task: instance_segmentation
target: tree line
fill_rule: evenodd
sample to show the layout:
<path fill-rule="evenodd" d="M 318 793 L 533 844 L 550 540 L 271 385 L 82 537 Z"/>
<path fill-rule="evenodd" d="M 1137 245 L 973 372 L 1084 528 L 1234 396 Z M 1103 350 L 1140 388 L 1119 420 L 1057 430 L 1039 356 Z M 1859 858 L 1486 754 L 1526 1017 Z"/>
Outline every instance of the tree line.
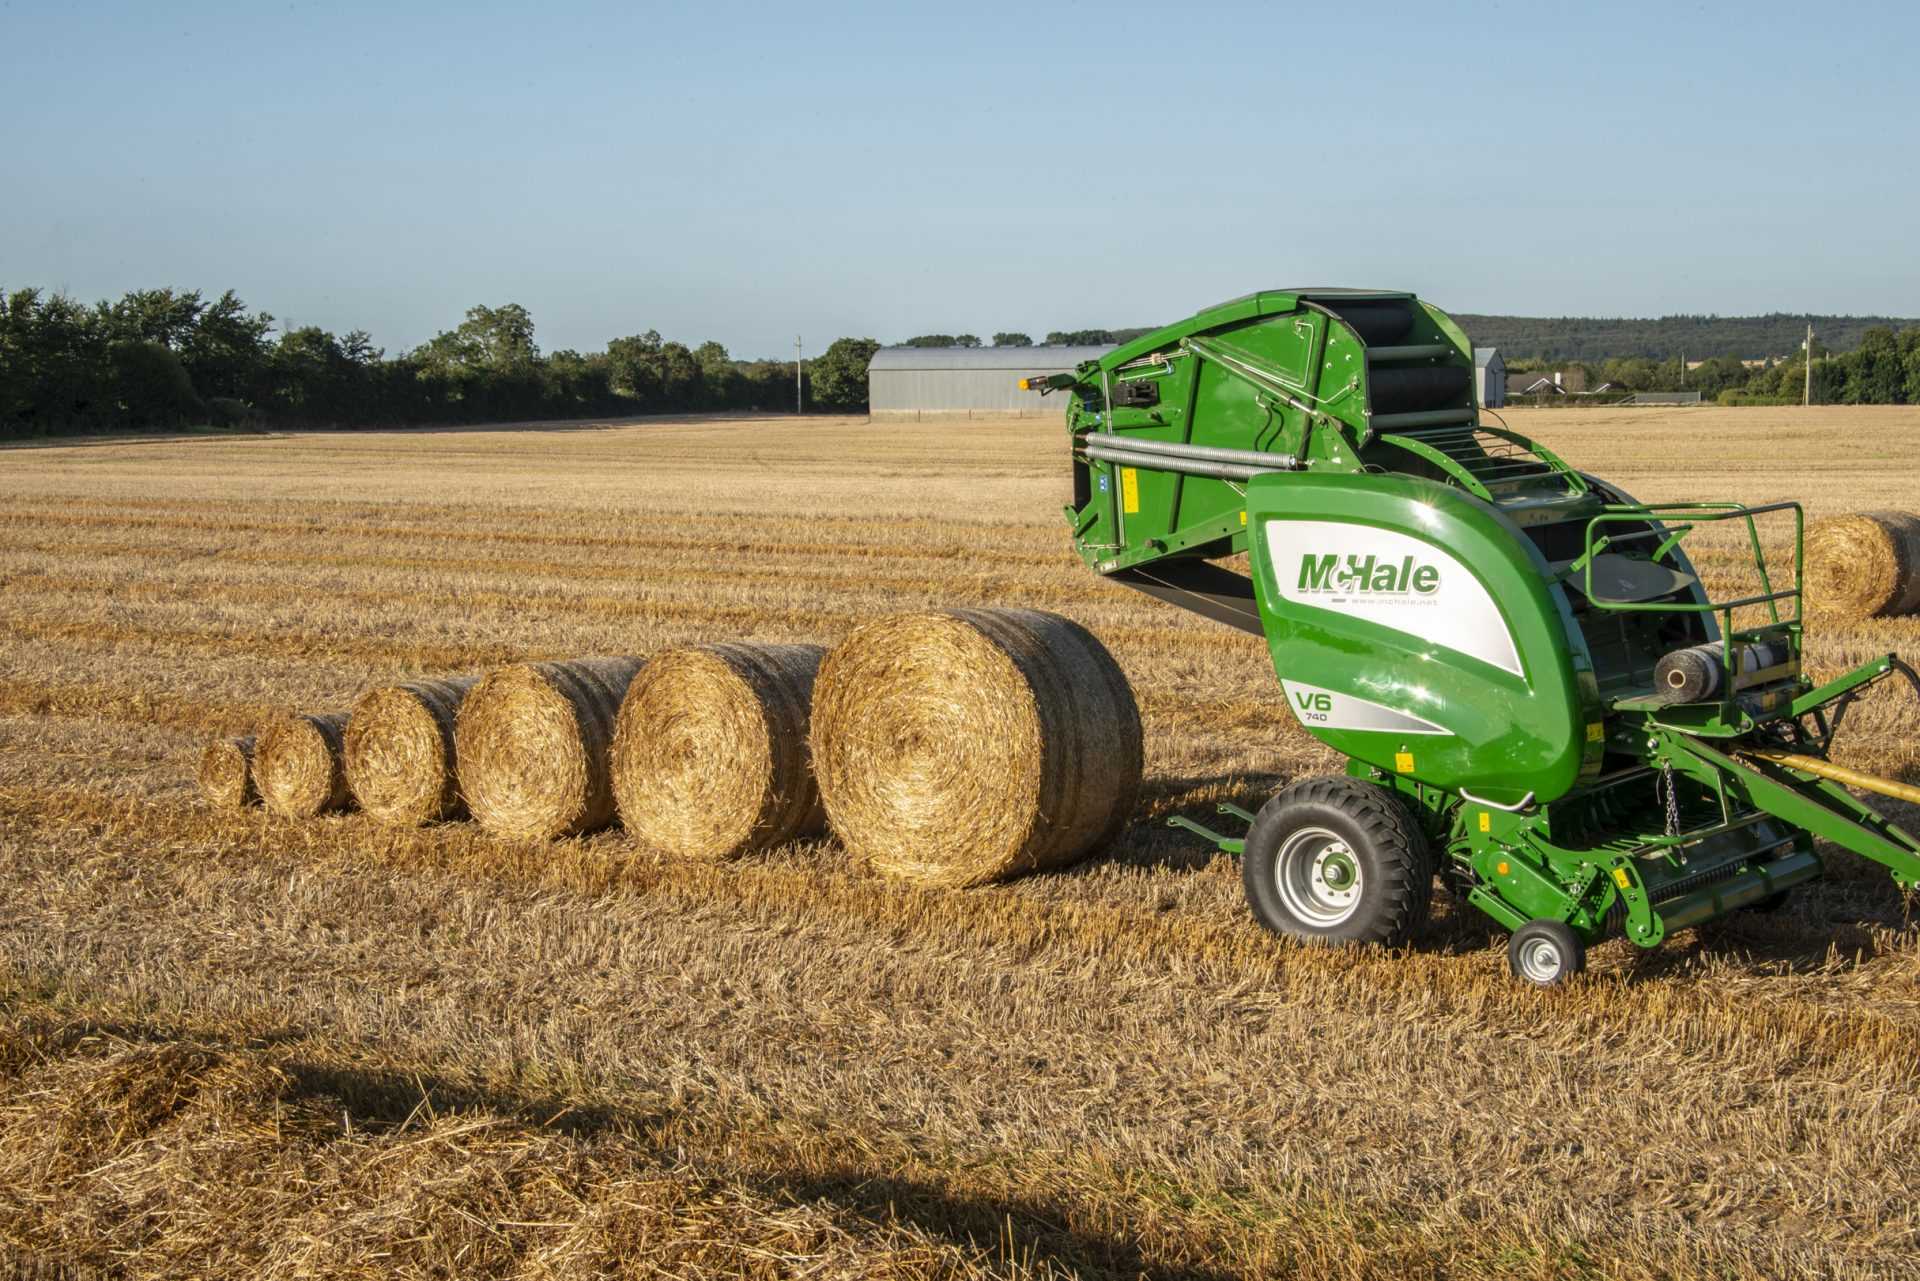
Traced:
<path fill-rule="evenodd" d="M 1041 341 L 1041 345 L 1053 346 L 1107 345 L 1125 343 L 1153 331 L 1151 327 L 1116 329 L 1088 329 L 1069 331 L 1049 331 Z M 978 336 L 970 334 L 928 334 L 908 338 L 900 345 L 917 348 L 979 348 L 984 345 Z M 1029 348 L 1036 345 L 1032 337 L 1024 332 L 1007 331 L 993 334 L 990 345 L 995 348 Z"/>
<path fill-rule="evenodd" d="M 688 346 L 652 331 L 611 340 L 601 352 L 540 351 L 531 315 L 520 304 L 472 307 L 458 326 L 409 351 L 389 356 L 362 329 L 339 334 L 311 325 L 277 332 L 274 316 L 252 310 L 231 290 L 209 300 L 198 291 L 142 290 L 88 306 L 58 293 L 30 288 L 0 293 L 0 435 L 57 434 L 188 425 L 381 426 L 731 410 L 782 412 L 795 408 L 795 368 L 789 361 L 735 360 L 717 341 Z M 866 365 L 878 342 L 843 338 L 802 369 L 808 407 L 855 410 L 866 402 Z"/>
<path fill-rule="evenodd" d="M 1639 319 L 1500 316 L 1459 313 L 1452 316 L 1478 347 L 1498 347 L 1510 364 L 1517 358 L 1589 362 L 1634 358 L 1655 361 L 1725 357 L 1758 359 L 1787 357 L 1801 348 L 1809 321 L 1819 337 L 1841 351 L 1859 348 L 1871 328 L 1896 330 L 1920 324 L 1920 320 L 1867 316 L 1813 316 L 1779 313 L 1757 316 L 1681 315 Z"/>
<path fill-rule="evenodd" d="M 709 411 L 787 412 L 795 407 L 795 368 L 787 361 L 734 359 L 717 341 L 688 346 L 653 331 L 612 339 L 601 352 L 540 351 L 531 314 L 519 304 L 471 307 L 459 325 L 408 351 L 389 356 L 361 329 L 340 335 L 312 325 L 277 331 L 274 316 L 251 310 L 231 289 L 210 301 L 198 291 L 142 290 L 91 305 L 33 288 L 0 293 L 0 435 L 57 434 L 185 425 L 398 426 Z M 1608 384 L 1621 391 L 1696 389 L 1727 404 L 1798 402 L 1807 373 L 1797 337 L 1790 356 L 1754 368 L 1727 354 L 1685 370 L 1677 352 L 1663 358 L 1631 353 L 1556 363 L 1507 352 L 1510 373 L 1536 368 L 1581 369 L 1589 389 Z M 1815 343 L 1812 398 L 1820 404 L 1920 404 L 1920 326 L 1864 325 L 1851 351 Z M 880 342 L 841 337 L 800 369 L 806 408 L 847 411 L 867 405 L 867 366 Z M 1128 342 L 1148 329 L 1088 329 L 1046 333 L 1045 346 Z M 905 341 L 916 347 L 981 347 L 976 334 L 924 334 Z M 1670 317 L 1661 322 L 1538 322 L 1613 325 L 1690 322 L 1732 323 L 1775 318 Z M 1482 346 L 1502 331 L 1483 322 L 1517 318 L 1459 317 Z M 1003 330 L 990 338 L 994 347 L 1034 347 L 1029 334 Z M 1849 332 L 1830 318 L 1824 333 Z"/>
<path fill-rule="evenodd" d="M 1507 362 L 1509 374 L 1538 370 L 1579 371 L 1589 391 L 1605 387 L 1618 392 L 1695 390 L 1723 404 L 1798 404 L 1808 389 L 1807 354 L 1799 351 L 1789 357 L 1752 366 L 1734 357 L 1714 357 L 1687 369 L 1679 357 L 1662 360 L 1630 357 L 1593 361 L 1518 360 Z M 1868 327 L 1853 350 L 1839 353 L 1816 339 L 1812 354 L 1811 399 L 1818 404 L 1920 404 L 1920 324 L 1896 330 L 1886 326 Z"/>

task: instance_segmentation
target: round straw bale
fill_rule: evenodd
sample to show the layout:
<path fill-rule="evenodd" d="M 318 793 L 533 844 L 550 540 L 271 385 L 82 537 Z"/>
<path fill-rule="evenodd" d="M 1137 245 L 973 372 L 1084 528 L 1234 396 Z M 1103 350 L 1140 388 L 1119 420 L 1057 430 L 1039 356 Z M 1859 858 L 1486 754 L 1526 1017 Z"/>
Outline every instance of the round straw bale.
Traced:
<path fill-rule="evenodd" d="M 223 808 L 239 808 L 255 803 L 259 798 L 252 777 L 252 762 L 256 738 L 249 736 L 217 740 L 208 744 L 201 757 L 198 773 L 198 783 L 203 793 L 213 805 Z"/>
<path fill-rule="evenodd" d="M 826 652 L 821 646 L 717 644 L 672 650 L 652 657 L 630 686 L 620 708 L 612 750 L 613 788 L 623 826 L 645 844 L 685 858 L 722 859 L 769 848 L 824 829 L 824 817 L 808 753 L 809 711 L 816 673 Z"/>
<path fill-rule="evenodd" d="M 456 759 L 460 787 L 473 817 L 495 834 L 518 837 L 550 838 L 593 831 L 613 821 L 614 807 L 609 775 L 610 744 L 620 701 L 643 663 L 633 657 L 512 665 L 490 672 L 469 691 L 456 717 Z"/>
<path fill-rule="evenodd" d="M 253 761 L 255 785 L 268 809 L 289 817 L 311 817 L 323 812 L 345 808 L 351 800 L 341 760 L 342 741 L 348 718 L 346 712 L 314 715 L 287 713 L 272 718 L 258 733 Z"/>
<path fill-rule="evenodd" d="M 859 627 L 825 658 L 816 682 L 811 749 L 829 824 L 853 853 L 887 874 L 927 885 L 970 886 L 1067 864 L 1113 841 L 1132 814 L 1142 773 L 1142 729 L 1131 687 L 1108 651 L 1084 628 L 1056 615 L 1030 610 L 964 609 L 879 619 Z"/>
<path fill-rule="evenodd" d="M 408 826 L 456 818 L 463 813 L 455 765 L 454 727 L 457 710 L 478 677 L 424 680 L 369 690 L 355 703 L 344 737 L 344 761 L 348 783 L 361 809 L 379 821 Z"/>
<path fill-rule="evenodd" d="M 1920 611 L 1920 516 L 1904 512 L 1878 511 L 1818 520 L 1811 525 L 1805 537 L 1806 581 L 1810 608 L 1854 618 L 1896 616 Z"/>

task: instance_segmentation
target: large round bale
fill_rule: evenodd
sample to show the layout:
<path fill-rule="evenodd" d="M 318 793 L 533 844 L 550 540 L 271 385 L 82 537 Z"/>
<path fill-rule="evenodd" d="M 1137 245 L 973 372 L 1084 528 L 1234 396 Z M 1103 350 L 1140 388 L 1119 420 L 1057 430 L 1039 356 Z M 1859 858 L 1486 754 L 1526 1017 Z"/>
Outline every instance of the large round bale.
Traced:
<path fill-rule="evenodd" d="M 1086 629 L 1060 616 L 1029 610 L 963 609 L 878 619 L 855 630 L 823 662 L 815 688 L 811 737 L 816 774 L 830 824 L 852 853 L 886 874 L 928 885 L 972 886 L 1067 864 L 1110 843 L 1127 823 L 1138 794 L 1142 769 L 1142 729 L 1133 693 L 1117 662 Z"/>
<path fill-rule="evenodd" d="M 1810 526 L 1805 537 L 1806 583 L 1810 608 L 1853 618 L 1898 616 L 1920 611 L 1920 516 L 1905 512 L 1879 511 L 1818 520 Z"/>
<path fill-rule="evenodd" d="M 257 736 L 253 765 L 254 783 L 267 808 L 285 816 L 303 818 L 346 807 L 351 799 L 341 758 L 344 732 L 349 718 L 346 713 L 307 714 L 285 713 L 271 718 Z"/>
<path fill-rule="evenodd" d="M 237 809 L 252 804 L 259 799 L 252 777 L 252 763 L 256 740 L 253 736 L 217 740 L 208 744 L 202 753 L 197 776 L 200 788 L 210 803 L 219 808 Z"/>
<path fill-rule="evenodd" d="M 412 826 L 460 817 L 464 810 L 455 765 L 455 718 L 465 696 L 478 681 L 476 677 L 417 681 L 367 690 L 355 704 L 344 736 L 344 762 L 349 787 L 361 809 L 376 819 L 395 825 Z"/>
<path fill-rule="evenodd" d="M 613 820 L 614 806 L 609 774 L 611 737 L 621 700 L 643 662 L 624 657 L 513 665 L 490 672 L 467 693 L 456 718 L 456 756 L 459 785 L 472 816 L 491 832 L 512 837 L 553 838 L 597 830 Z"/>
<path fill-rule="evenodd" d="M 718 860 L 766 849 L 824 829 L 824 816 L 808 752 L 809 712 L 816 674 L 826 650 L 814 645 L 716 644 L 672 650 L 653 656 L 629 688 L 620 709 L 613 743 L 612 780 L 622 825 L 644 844 L 683 857 Z"/>

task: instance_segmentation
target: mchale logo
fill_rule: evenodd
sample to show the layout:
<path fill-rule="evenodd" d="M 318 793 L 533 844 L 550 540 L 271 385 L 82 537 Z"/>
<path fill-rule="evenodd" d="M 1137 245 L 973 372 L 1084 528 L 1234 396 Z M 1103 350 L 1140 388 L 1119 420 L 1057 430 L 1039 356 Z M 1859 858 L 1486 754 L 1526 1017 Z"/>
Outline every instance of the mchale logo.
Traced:
<path fill-rule="evenodd" d="M 1301 558 L 1297 588 L 1302 592 L 1433 595 L 1441 584 L 1438 567 L 1428 564 L 1416 564 L 1412 556 L 1405 557 L 1397 564 L 1371 555 L 1364 557 L 1349 555 L 1342 559 L 1338 554 L 1310 555 Z"/>

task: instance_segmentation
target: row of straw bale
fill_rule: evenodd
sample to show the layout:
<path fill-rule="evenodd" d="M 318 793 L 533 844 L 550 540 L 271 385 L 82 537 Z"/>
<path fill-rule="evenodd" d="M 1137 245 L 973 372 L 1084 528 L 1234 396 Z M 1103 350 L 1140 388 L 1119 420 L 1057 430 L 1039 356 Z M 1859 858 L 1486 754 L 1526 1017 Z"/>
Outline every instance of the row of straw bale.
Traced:
<path fill-rule="evenodd" d="M 1075 622 L 1039 611 L 966 609 L 877 619 L 855 630 L 839 646 L 714 644 L 669 650 L 650 659 L 612 658 L 512 665 L 478 677 L 420 681 L 370 690 L 346 714 L 282 715 L 249 738 L 215 742 L 201 759 L 201 786 L 216 804 L 239 806 L 257 799 L 280 814 L 308 816 L 354 804 L 379 820 L 406 825 L 470 817 L 500 836 L 549 839 L 594 831 L 615 819 L 645 846 L 683 857 L 720 860 L 833 830 L 853 856 L 890 875 L 926 884 L 973 885 L 1069 863 L 1114 840 L 1138 799 L 1143 753 L 1138 709 L 1125 676 L 1101 643 Z"/>

